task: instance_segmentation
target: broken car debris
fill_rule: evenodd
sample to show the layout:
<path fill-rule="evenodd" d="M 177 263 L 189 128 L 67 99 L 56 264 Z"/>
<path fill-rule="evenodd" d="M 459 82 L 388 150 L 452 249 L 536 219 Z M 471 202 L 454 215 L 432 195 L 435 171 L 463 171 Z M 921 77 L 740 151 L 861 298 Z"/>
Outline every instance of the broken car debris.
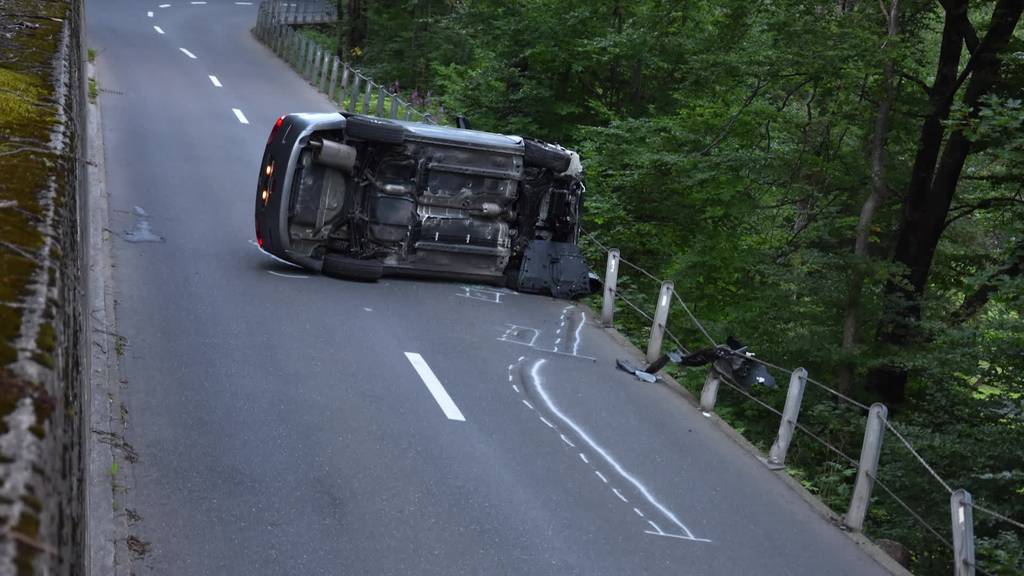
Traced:
<path fill-rule="evenodd" d="M 685 367 L 696 367 L 711 364 L 719 372 L 746 390 L 756 385 L 772 388 L 776 386 L 775 380 L 765 366 L 753 359 L 753 353 L 748 351 L 746 347 L 730 336 L 725 344 L 702 349 L 692 353 L 684 353 L 678 350 L 667 352 L 645 368 L 638 368 L 627 360 L 619 359 L 615 362 L 619 368 L 634 375 L 640 380 L 651 383 L 656 382 L 657 378 L 656 374 L 670 362 Z"/>

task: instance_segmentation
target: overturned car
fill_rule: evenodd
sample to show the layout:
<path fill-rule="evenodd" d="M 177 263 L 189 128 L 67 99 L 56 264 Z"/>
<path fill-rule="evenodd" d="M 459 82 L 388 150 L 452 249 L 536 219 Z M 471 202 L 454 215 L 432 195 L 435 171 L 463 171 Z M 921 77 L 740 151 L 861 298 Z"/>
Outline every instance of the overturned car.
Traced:
<path fill-rule="evenodd" d="M 256 239 L 262 250 L 308 269 L 343 278 L 374 280 L 386 274 L 459 279 L 503 285 L 527 292 L 548 293 L 558 297 L 575 297 L 590 292 L 589 271 L 576 245 L 584 191 L 579 155 L 558 146 L 521 137 L 342 113 L 292 114 L 280 117 L 271 130 L 262 161 L 255 208 Z"/>

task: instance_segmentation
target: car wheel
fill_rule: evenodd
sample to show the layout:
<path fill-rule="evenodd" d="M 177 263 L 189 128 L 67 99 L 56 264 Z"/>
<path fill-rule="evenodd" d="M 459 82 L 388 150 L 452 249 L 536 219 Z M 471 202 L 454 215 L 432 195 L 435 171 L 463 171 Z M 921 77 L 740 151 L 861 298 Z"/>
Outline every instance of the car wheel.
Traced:
<path fill-rule="evenodd" d="M 569 168 L 571 161 L 571 157 L 568 152 L 556 146 L 543 142 L 524 138 L 524 161 L 527 166 L 536 166 L 542 168 L 547 168 L 558 174 L 564 173 Z"/>
<path fill-rule="evenodd" d="M 336 254 L 329 254 L 324 258 L 322 272 L 326 275 L 339 278 L 372 282 L 382 277 L 383 273 L 383 264 L 377 260 L 362 260 Z"/>
<path fill-rule="evenodd" d="M 364 116 L 347 116 L 345 132 L 348 137 L 366 141 L 370 141 L 391 144 L 400 144 L 404 142 L 405 130 L 401 125 L 382 119 Z"/>

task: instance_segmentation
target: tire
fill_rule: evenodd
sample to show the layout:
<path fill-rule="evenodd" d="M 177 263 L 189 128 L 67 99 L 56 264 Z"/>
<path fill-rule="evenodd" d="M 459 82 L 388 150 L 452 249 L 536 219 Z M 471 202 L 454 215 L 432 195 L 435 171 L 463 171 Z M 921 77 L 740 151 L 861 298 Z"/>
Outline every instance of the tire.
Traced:
<path fill-rule="evenodd" d="M 543 142 L 524 138 L 524 161 L 527 166 L 533 166 L 549 169 L 558 174 L 563 173 L 569 169 L 571 161 L 571 157 L 569 153 L 562 149 L 553 145 Z"/>
<path fill-rule="evenodd" d="M 345 132 L 348 137 L 360 140 L 391 144 L 403 144 L 405 131 L 401 125 L 382 119 L 359 115 L 347 116 Z"/>
<path fill-rule="evenodd" d="M 324 275 L 345 279 L 372 282 L 377 280 L 383 276 L 383 264 L 377 260 L 362 260 L 331 253 L 324 258 L 322 271 Z"/>

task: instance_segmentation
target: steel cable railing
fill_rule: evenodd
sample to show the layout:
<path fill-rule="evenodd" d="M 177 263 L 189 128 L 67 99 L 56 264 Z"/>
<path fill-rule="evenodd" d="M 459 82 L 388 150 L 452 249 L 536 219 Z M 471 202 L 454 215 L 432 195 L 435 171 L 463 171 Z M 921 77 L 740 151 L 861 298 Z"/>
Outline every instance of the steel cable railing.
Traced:
<path fill-rule="evenodd" d="M 909 452 L 920 466 L 951 495 L 955 492 L 951 487 L 920 454 L 913 445 L 883 413 L 882 420 L 885 429 L 889 430 Z M 882 482 L 869 470 L 872 480 L 933 535 L 948 547 L 952 547 L 949 541 L 945 538 L 919 514 Z M 673 287 L 672 294 L 674 299 L 686 314 L 693 325 L 713 347 L 718 347 L 718 343 Z M 806 382 L 863 411 L 871 412 L 871 407 L 830 386 L 806 376 Z M 795 420 L 792 427 L 809 437 L 854 466 L 861 464 Z M 785 420 L 787 415 L 748 392 L 725 375 L 722 382 L 756 404 Z M 1003 514 L 969 501 L 971 508 L 1020 529 L 1024 529 L 1024 524 Z M 617 261 L 646 278 L 664 286 L 665 282 L 639 265 L 622 257 L 616 251 Z M 795 371 L 745 353 L 745 358 L 786 374 L 793 375 Z M 654 318 L 613 290 L 611 295 L 621 300 L 647 320 L 653 323 Z M 606 254 L 611 253 L 611 249 L 590 232 L 582 229 L 584 236 Z M 680 349 L 686 350 L 666 325 L 665 330 Z"/>

